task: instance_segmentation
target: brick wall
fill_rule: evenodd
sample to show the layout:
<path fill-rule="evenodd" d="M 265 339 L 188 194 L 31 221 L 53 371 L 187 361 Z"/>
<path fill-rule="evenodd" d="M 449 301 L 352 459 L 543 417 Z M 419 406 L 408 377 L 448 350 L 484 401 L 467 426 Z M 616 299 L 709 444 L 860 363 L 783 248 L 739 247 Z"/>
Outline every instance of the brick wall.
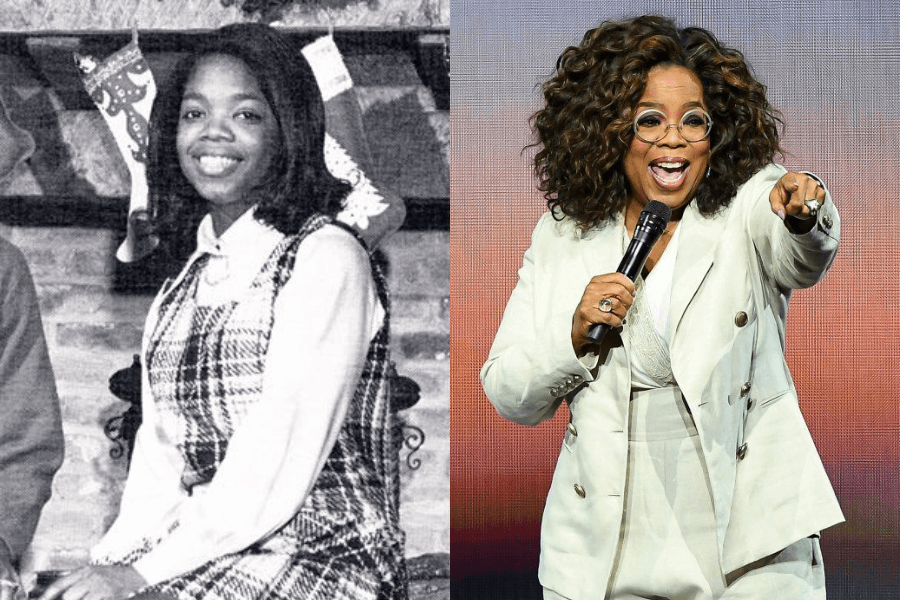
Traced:
<path fill-rule="evenodd" d="M 113 291 L 115 232 L 105 229 L 61 227 L 0 227 L 0 234 L 17 244 L 27 256 L 38 289 L 45 328 L 63 410 L 67 457 L 54 483 L 54 494 L 43 514 L 33 546 L 32 569 L 58 569 L 83 564 L 89 548 L 107 528 L 114 517 L 125 476 L 125 460 L 110 457 L 113 446 L 102 430 L 107 420 L 128 408 L 108 391 L 108 378 L 118 369 L 128 366 L 139 346 L 143 320 L 153 296 L 146 294 L 123 294 Z M 449 552 L 449 234 L 445 231 L 401 231 L 384 245 L 390 264 L 389 282 L 394 304 L 392 352 L 400 374 L 411 377 L 422 387 L 419 404 L 402 413 L 407 422 L 426 431 L 425 444 L 412 456 L 422 462 L 416 471 L 402 464 L 402 523 L 407 535 L 407 556 Z"/>

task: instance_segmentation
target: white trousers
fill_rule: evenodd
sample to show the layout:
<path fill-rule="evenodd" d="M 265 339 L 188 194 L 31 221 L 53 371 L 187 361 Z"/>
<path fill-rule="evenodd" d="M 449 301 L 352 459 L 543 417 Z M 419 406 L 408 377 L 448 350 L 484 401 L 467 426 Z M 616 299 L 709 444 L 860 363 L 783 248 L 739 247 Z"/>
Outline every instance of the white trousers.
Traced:
<path fill-rule="evenodd" d="M 799 540 L 782 551 L 729 574 L 722 573 L 716 539 L 716 523 L 711 494 L 696 428 L 683 397 L 676 387 L 633 393 L 630 409 L 629 459 L 624 511 L 618 550 L 606 595 L 609 600 L 742 600 L 746 599 L 825 600 L 824 569 L 817 537 Z M 545 587 L 544 600 L 569 600 Z"/>

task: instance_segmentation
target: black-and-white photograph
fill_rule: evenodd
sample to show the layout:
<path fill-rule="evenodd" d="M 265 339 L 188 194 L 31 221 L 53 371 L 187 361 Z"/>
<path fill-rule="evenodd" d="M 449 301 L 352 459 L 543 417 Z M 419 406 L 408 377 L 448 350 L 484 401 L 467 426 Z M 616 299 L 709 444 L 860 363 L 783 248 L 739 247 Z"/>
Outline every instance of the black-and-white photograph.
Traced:
<path fill-rule="evenodd" d="M 0 542 L 0 600 L 79 600 L 448 599 L 450 560 L 449 0 L 1 0 L 0 5 Z"/>

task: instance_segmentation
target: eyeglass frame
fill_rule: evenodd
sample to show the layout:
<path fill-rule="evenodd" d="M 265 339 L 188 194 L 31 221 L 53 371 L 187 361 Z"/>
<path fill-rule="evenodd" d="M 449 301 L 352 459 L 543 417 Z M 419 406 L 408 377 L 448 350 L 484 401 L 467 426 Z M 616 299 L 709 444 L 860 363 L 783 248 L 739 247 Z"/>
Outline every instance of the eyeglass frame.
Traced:
<path fill-rule="evenodd" d="M 650 144 L 654 144 L 665 138 L 668 132 L 671 127 L 676 127 L 679 134 L 687 143 L 694 143 L 706 140 L 710 137 L 713 125 L 713 121 L 709 113 L 701 108 L 693 108 L 683 114 L 677 123 L 667 124 L 665 129 L 660 137 L 654 140 L 647 140 L 638 133 L 638 120 L 647 113 L 655 113 L 661 116 L 667 123 L 668 117 L 661 110 L 654 108 L 647 108 L 636 115 L 632 122 L 632 129 L 636 137 L 643 142 Z M 689 140 L 684 134 L 682 128 L 685 115 L 699 112 L 706 116 L 708 124 L 706 133 L 702 138 L 695 140 Z"/>

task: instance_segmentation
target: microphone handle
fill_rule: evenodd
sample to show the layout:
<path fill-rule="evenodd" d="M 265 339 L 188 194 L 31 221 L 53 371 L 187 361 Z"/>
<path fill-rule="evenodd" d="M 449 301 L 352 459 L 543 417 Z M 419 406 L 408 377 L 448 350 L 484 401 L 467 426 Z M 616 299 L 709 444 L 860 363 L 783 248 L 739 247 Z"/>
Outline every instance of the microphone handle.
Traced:
<path fill-rule="evenodd" d="M 594 342 L 599 344 L 603 340 L 605 336 L 611 328 L 610 324 L 604 323 L 597 323 L 592 325 L 588 332 L 587 337 Z"/>
<path fill-rule="evenodd" d="M 642 236 L 635 235 L 631 241 L 616 271 L 622 273 L 631 280 L 635 281 L 645 264 L 653 245 L 658 238 L 647 240 Z M 602 323 L 595 323 L 590 328 L 588 332 L 587 337 L 595 343 L 600 343 L 611 328 L 610 324 Z"/>

